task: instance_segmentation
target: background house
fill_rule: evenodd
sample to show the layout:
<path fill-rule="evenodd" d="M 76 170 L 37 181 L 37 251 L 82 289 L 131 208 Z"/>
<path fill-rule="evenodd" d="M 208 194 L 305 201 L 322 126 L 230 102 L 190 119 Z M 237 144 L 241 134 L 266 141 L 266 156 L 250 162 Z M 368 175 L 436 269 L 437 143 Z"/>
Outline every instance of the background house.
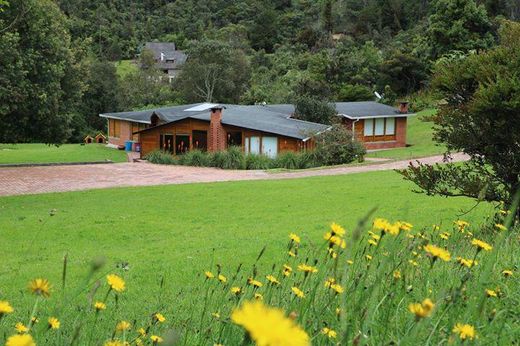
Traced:
<path fill-rule="evenodd" d="M 163 72 L 167 77 L 170 83 L 178 74 L 182 66 L 185 62 L 188 56 L 182 51 L 176 49 L 175 43 L 169 42 L 148 42 L 144 45 L 143 50 L 147 50 L 152 51 L 155 63 L 155 67 Z"/>

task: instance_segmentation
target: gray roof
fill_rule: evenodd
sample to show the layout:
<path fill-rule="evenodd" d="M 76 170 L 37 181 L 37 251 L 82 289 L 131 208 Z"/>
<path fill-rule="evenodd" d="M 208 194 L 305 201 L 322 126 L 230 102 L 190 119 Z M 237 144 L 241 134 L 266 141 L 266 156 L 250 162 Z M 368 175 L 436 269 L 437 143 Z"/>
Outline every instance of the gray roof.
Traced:
<path fill-rule="evenodd" d="M 156 63 L 157 68 L 167 70 L 172 69 L 176 69 L 186 62 L 187 56 L 184 52 L 176 49 L 175 43 L 165 42 L 147 42 L 143 48 L 153 52 Z M 169 61 L 161 61 L 161 52 L 164 56 L 165 60 L 173 60 L 173 62 Z"/>
<path fill-rule="evenodd" d="M 307 139 L 310 133 L 314 133 L 326 130 L 330 126 L 294 119 L 289 116 L 294 113 L 294 106 L 289 104 L 261 105 L 240 105 L 224 104 L 224 109 L 222 115 L 222 124 L 234 126 L 301 139 Z M 210 105 L 201 103 L 193 104 L 167 107 L 138 111 L 99 114 L 101 117 L 126 120 L 150 124 L 150 118 L 154 113 L 166 124 L 188 118 L 210 121 Z M 339 102 L 334 104 L 339 115 L 354 119 L 385 117 L 391 116 L 396 117 L 408 116 L 413 114 L 401 114 L 396 108 L 375 102 Z M 187 110 L 196 106 L 203 106 L 191 111 Z"/>

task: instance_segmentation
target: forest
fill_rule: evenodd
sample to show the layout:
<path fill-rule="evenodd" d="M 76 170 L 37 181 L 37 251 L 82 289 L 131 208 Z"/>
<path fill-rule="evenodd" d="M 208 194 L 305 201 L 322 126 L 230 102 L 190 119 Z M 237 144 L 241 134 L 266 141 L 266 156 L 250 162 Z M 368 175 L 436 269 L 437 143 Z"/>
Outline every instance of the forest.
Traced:
<path fill-rule="evenodd" d="M 405 97 L 416 109 L 433 105 L 439 98 L 430 88 L 430 82 L 438 64 L 444 60 L 459 59 L 499 45 L 498 33 L 503 21 L 520 21 L 520 2 L 516 0 L 318 0 L 247 0 L 243 1 L 145 0 L 0 0 L 0 118 L 4 125 L 0 130 L 0 142 L 35 142 L 56 143 L 75 142 L 88 133 L 105 129 L 107 123 L 98 117 L 99 113 L 138 109 L 157 106 L 208 101 L 226 103 L 294 103 L 301 109 L 312 109 L 314 113 L 327 113 L 328 102 L 336 101 L 374 100 L 374 91 L 383 96 L 382 102 L 390 104 Z M 142 48 L 147 41 L 173 42 L 189 56 L 178 78 L 171 84 L 161 78 L 154 68 L 138 68 L 123 74 L 115 68 L 117 61 L 138 59 Z M 198 85 L 207 82 L 208 75 L 213 76 L 214 92 L 210 95 L 199 92 Z"/>

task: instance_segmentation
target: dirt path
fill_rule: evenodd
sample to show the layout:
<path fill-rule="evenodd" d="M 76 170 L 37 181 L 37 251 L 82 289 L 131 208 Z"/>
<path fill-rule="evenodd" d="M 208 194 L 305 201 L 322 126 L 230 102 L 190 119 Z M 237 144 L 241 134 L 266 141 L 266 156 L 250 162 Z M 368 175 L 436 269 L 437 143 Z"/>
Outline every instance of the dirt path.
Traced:
<path fill-rule="evenodd" d="M 396 161 L 370 164 L 366 165 L 276 173 L 270 173 L 263 171 L 243 171 L 193 167 L 156 165 L 148 163 L 125 163 L 98 165 L 55 166 L 37 167 L 0 168 L 0 196 L 70 191 L 127 186 L 146 186 L 153 185 L 250 180 L 287 179 L 317 176 L 339 175 L 373 171 L 399 169 L 407 167 L 410 160 Z M 421 162 L 430 164 L 442 162 L 443 156 L 433 156 L 420 159 Z M 466 161 L 468 157 L 462 154 L 454 154 L 454 161 Z"/>

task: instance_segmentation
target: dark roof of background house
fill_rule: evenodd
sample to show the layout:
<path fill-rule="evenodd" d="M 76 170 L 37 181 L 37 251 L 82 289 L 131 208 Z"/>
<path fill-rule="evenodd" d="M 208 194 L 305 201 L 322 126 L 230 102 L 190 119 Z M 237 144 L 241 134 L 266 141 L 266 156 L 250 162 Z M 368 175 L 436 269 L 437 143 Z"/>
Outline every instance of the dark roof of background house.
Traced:
<path fill-rule="evenodd" d="M 222 115 L 222 124 L 246 128 L 295 138 L 304 139 L 311 133 L 323 131 L 330 126 L 321 124 L 298 120 L 290 117 L 294 112 L 294 106 L 289 104 L 261 105 L 241 105 L 223 104 L 224 109 Z M 193 104 L 158 108 L 149 110 L 100 114 L 101 117 L 119 119 L 150 124 L 150 118 L 154 113 L 166 124 L 188 118 L 210 121 L 210 112 L 211 104 L 197 103 Z M 351 118 L 370 118 L 386 116 L 406 116 L 412 114 L 400 114 L 396 108 L 374 102 L 339 102 L 335 104 L 338 114 Z M 188 110 L 196 106 L 204 106 L 195 110 Z"/>
<path fill-rule="evenodd" d="M 147 42 L 144 47 L 144 49 L 147 49 L 153 52 L 156 62 L 157 68 L 162 69 L 175 69 L 186 62 L 187 56 L 184 52 L 180 50 L 176 50 L 175 43 L 167 42 Z M 165 58 L 169 60 L 175 60 L 172 62 L 161 61 L 161 53 L 163 53 Z"/>

